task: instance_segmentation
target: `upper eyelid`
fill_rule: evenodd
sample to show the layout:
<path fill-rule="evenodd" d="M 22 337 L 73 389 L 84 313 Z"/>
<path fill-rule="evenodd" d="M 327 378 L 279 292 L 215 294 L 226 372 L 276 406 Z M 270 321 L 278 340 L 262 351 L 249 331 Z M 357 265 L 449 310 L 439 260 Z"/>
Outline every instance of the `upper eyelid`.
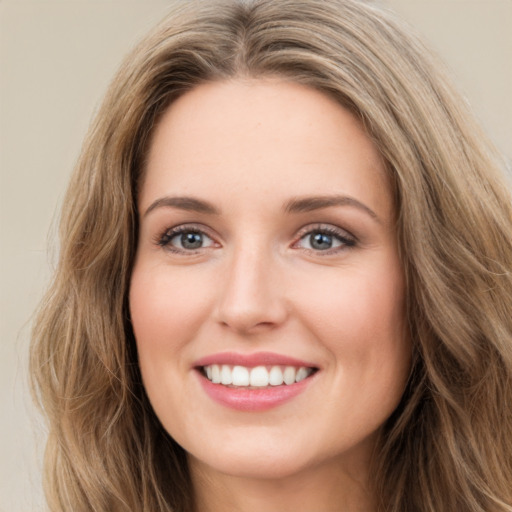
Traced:
<path fill-rule="evenodd" d="M 166 227 L 162 234 L 172 233 L 170 232 L 177 233 L 190 231 L 194 231 L 206 234 L 208 236 L 213 237 L 212 230 L 205 225 L 198 223 L 182 223 L 184 224 L 179 224 L 175 226 Z"/>
<path fill-rule="evenodd" d="M 356 236 L 348 230 L 335 225 L 330 223 L 312 223 L 314 224 L 309 224 L 299 229 L 297 235 L 297 240 L 308 234 L 315 231 L 328 231 L 332 233 L 338 233 L 341 237 L 344 233 L 348 237 L 352 239 L 357 240 Z"/>

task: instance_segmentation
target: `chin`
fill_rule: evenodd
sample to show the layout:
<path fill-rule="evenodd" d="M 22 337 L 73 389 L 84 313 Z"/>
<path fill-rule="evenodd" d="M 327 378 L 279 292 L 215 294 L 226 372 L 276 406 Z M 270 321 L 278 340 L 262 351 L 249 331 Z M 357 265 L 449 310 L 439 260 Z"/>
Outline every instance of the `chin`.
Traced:
<path fill-rule="evenodd" d="M 304 451 L 296 447 L 275 446 L 279 444 L 268 439 L 252 446 L 241 446 L 234 443 L 226 443 L 223 450 L 220 444 L 214 452 L 202 452 L 198 458 L 193 453 L 189 455 L 189 463 L 195 468 L 207 467 L 211 470 L 234 477 L 256 479 L 281 479 L 289 477 L 304 471 L 311 463 Z"/>

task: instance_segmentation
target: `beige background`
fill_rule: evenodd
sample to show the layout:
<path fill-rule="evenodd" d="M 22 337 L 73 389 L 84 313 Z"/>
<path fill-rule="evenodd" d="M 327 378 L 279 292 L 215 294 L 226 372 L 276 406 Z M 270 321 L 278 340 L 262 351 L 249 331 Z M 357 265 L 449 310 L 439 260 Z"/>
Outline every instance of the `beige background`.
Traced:
<path fill-rule="evenodd" d="M 41 510 L 40 457 L 44 428 L 32 407 L 26 385 L 26 366 L 28 337 L 31 315 L 47 282 L 54 256 L 48 253 L 49 247 L 55 248 L 54 233 L 56 213 L 88 123 L 100 100 L 107 84 L 121 58 L 140 36 L 165 13 L 168 3 L 161 0 L 56 0 L 50 1 L 0 0 L 0 288 L 1 292 L 0 343 L 0 512 Z M 382 0 L 400 13 L 428 38 L 452 69 L 455 78 L 498 147 L 511 159 L 512 153 L 512 0 Z"/>

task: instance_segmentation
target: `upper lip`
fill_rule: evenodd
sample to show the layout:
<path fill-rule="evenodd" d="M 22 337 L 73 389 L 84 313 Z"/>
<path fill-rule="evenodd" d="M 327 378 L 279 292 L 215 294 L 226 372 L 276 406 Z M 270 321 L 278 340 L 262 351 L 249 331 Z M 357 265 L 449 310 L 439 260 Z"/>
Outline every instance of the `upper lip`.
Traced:
<path fill-rule="evenodd" d="M 270 352 L 259 352 L 248 354 L 244 354 L 232 352 L 223 352 L 205 356 L 197 360 L 193 365 L 195 367 L 202 367 L 216 364 L 235 365 L 247 367 L 266 366 L 292 366 L 299 367 L 318 368 L 317 365 L 299 359 L 284 355 Z"/>

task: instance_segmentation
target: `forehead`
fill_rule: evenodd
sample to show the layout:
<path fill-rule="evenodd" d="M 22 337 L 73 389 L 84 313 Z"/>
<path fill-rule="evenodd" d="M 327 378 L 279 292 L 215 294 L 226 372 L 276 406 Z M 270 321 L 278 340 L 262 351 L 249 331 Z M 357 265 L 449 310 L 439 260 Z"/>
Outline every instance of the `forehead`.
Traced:
<path fill-rule="evenodd" d="M 276 197 L 333 193 L 353 195 L 384 210 L 390 209 L 389 187 L 382 158 L 356 118 L 333 99 L 319 91 L 298 84 L 276 79 L 262 80 L 236 80 L 203 84 L 190 91 L 171 104 L 156 127 L 149 150 L 144 181 L 139 199 L 141 209 L 157 196 L 164 193 L 199 194 L 213 200 L 220 199 L 224 193 L 234 194 L 250 190 L 259 195 Z"/>

